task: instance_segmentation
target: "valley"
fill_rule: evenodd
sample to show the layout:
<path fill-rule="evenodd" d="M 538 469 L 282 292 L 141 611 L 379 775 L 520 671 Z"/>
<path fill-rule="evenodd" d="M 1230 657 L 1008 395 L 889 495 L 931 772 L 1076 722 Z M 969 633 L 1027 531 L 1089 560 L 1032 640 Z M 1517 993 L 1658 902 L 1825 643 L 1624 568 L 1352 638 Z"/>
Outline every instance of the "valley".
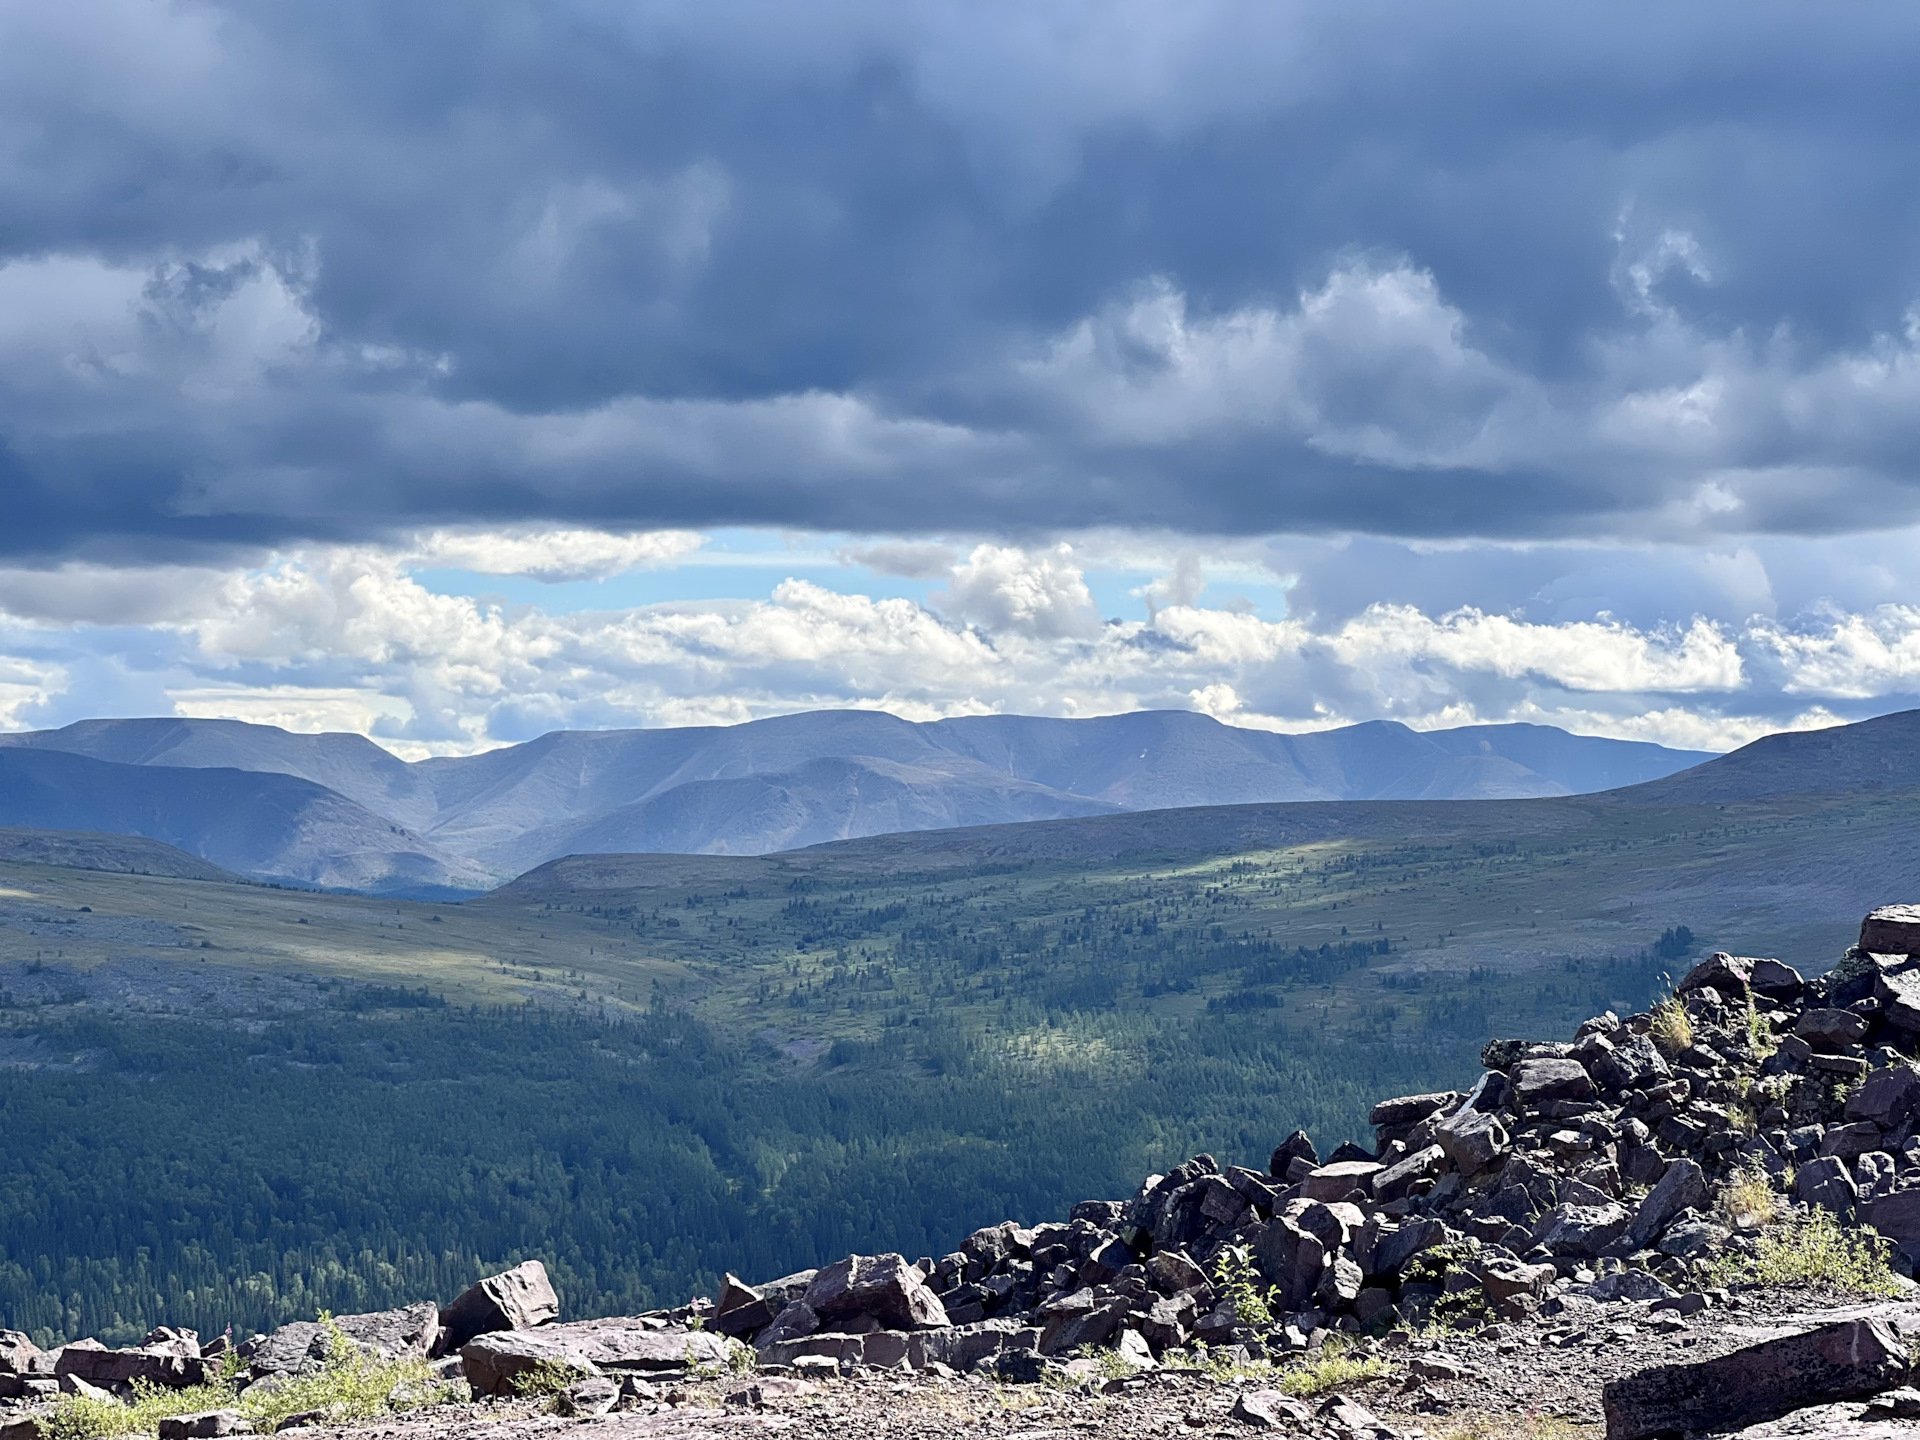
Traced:
<path fill-rule="evenodd" d="M 1742 789 L 1734 756 L 1709 800 L 1643 790 L 1540 800 L 1217 807 L 866 839 L 764 857 L 590 856 L 557 861 L 464 904 L 320 893 L 162 873 L 95 838 L 41 841 L 124 873 L 0 858 L 0 1133 L 0 1196 L 15 1217 L 0 1257 L 0 1305 L 33 1328 L 127 1336 L 161 1311 L 196 1324 L 255 1323 L 442 1290 L 479 1265 L 539 1253 L 590 1310 L 633 1309 L 712 1283 L 722 1255 L 770 1275 L 855 1248 L 874 1233 L 937 1255 L 974 1226 L 1008 1213 L 1051 1213 L 1201 1151 L 1249 1164 L 1296 1125 L 1328 1142 L 1361 1132 L 1371 1100 L 1451 1082 L 1490 1035 L 1560 1033 L 1597 1009 L 1637 1007 L 1704 949 L 1768 947 L 1810 973 L 1837 959 L 1864 907 L 1904 888 L 1920 830 L 1911 793 L 1897 788 L 1724 796 Z"/>

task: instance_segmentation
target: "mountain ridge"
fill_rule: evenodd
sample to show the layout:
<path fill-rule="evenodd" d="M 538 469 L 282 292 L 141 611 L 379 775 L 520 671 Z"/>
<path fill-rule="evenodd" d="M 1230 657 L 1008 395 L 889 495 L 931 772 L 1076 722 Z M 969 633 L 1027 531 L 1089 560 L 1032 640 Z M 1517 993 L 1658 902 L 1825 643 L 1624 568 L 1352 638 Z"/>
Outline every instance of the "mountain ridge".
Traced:
<path fill-rule="evenodd" d="M 1381 799 L 1492 799 L 1572 794 L 1676 772 L 1702 755 L 1524 725 L 1421 732 L 1388 720 L 1293 736 L 1238 728 L 1190 711 L 1148 711 L 1082 719 L 993 715 L 914 723 L 881 711 L 810 711 L 732 726 L 557 732 L 479 755 L 405 762 L 358 734 L 304 734 L 236 721 L 171 718 L 81 721 L 58 730 L 0 735 L 0 756 L 12 756 L 15 790 L 25 787 L 22 754 L 65 754 L 120 768 L 111 784 L 97 771 L 72 814 L 45 797 L 28 810 L 0 788 L 0 822 L 115 830 L 155 837 L 253 877 L 379 891 L 480 890 L 571 852 L 758 854 L 871 835 L 1225 804 Z M 335 797 L 332 801 L 270 783 L 219 782 L 229 802 L 245 814 L 285 813 L 289 834 L 253 833 L 252 853 L 211 832 L 223 822 L 165 777 L 182 769 L 230 772 L 302 782 Z"/>

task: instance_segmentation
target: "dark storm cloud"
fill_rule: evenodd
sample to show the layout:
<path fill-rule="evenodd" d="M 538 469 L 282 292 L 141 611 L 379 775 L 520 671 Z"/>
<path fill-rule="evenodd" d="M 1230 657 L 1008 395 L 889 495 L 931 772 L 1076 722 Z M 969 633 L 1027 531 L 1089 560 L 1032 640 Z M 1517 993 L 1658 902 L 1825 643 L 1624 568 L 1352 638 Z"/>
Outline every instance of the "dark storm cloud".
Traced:
<path fill-rule="evenodd" d="M 881 532 L 1143 525 L 1212 532 L 1351 530 L 1406 536 L 1828 532 L 1920 515 L 1911 467 L 1920 389 L 1907 315 L 1920 296 L 1911 8 L 1756 6 L 914 4 L 154 5 L 114 7 L 14 7 L 0 21 L 0 550 L 18 555 L 165 550 L 371 534 L 426 521 L 551 519 L 637 526 L 751 522 Z"/>

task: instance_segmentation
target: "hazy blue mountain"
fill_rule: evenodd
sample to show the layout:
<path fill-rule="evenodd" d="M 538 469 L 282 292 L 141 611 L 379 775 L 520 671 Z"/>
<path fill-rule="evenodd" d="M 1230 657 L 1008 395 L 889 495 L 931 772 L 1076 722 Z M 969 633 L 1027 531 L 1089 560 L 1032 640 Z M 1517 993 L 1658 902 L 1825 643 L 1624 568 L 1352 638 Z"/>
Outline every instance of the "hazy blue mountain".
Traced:
<path fill-rule="evenodd" d="M 875 834 L 1182 807 L 1294 801 L 1521 798 L 1573 794 L 1672 774 L 1705 756 L 1515 724 L 1423 733 L 1386 721 L 1297 736 L 1242 729 L 1191 712 L 1161 711 L 1081 720 L 994 715 L 916 724 L 873 711 L 826 711 L 729 726 L 557 733 L 481 755 L 406 763 L 358 735 L 300 734 L 237 722 L 171 719 L 86 721 L 57 730 L 0 737 L 0 756 L 62 752 L 162 777 L 61 797 L 49 791 L 31 814 L 0 792 L 0 824 L 46 824 L 150 835 L 252 875 L 373 888 L 486 885 L 567 853 L 614 852 L 753 854 Z M 236 804 L 238 780 L 171 783 L 164 774 L 186 768 L 298 780 L 323 793 L 257 787 L 222 835 L 210 794 Z"/>
<path fill-rule="evenodd" d="M 298 777 L 226 768 L 123 764 L 63 752 L 0 747 L 0 821 L 11 827 L 141 836 L 159 841 L 232 871 L 260 878 L 314 886 L 379 890 L 472 889 L 486 884 L 489 875 L 333 791 Z"/>

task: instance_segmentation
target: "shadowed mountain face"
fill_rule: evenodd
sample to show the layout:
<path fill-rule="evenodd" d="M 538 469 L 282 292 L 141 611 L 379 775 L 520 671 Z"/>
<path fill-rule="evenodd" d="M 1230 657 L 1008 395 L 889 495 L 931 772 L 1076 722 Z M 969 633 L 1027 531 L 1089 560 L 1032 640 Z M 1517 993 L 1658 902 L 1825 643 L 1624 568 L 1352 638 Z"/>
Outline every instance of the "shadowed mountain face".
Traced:
<path fill-rule="evenodd" d="M 1189 712 L 1150 712 L 1083 720 L 988 716 L 915 724 L 878 712 L 815 712 L 730 727 L 557 733 L 484 755 L 406 763 L 358 735 L 306 735 L 237 722 L 171 719 L 86 721 L 54 731 L 0 737 L 0 823 L 145 835 L 253 876 L 363 889 L 479 888 L 565 854 L 600 852 L 757 854 L 873 834 L 1089 816 L 1163 808 L 1299 801 L 1519 798 L 1583 793 L 1668 775 L 1707 757 L 1651 745 L 1583 737 L 1539 726 L 1483 726 L 1423 733 L 1386 721 L 1300 736 L 1237 729 Z M 92 762 L 59 770 L 61 757 Z"/>

